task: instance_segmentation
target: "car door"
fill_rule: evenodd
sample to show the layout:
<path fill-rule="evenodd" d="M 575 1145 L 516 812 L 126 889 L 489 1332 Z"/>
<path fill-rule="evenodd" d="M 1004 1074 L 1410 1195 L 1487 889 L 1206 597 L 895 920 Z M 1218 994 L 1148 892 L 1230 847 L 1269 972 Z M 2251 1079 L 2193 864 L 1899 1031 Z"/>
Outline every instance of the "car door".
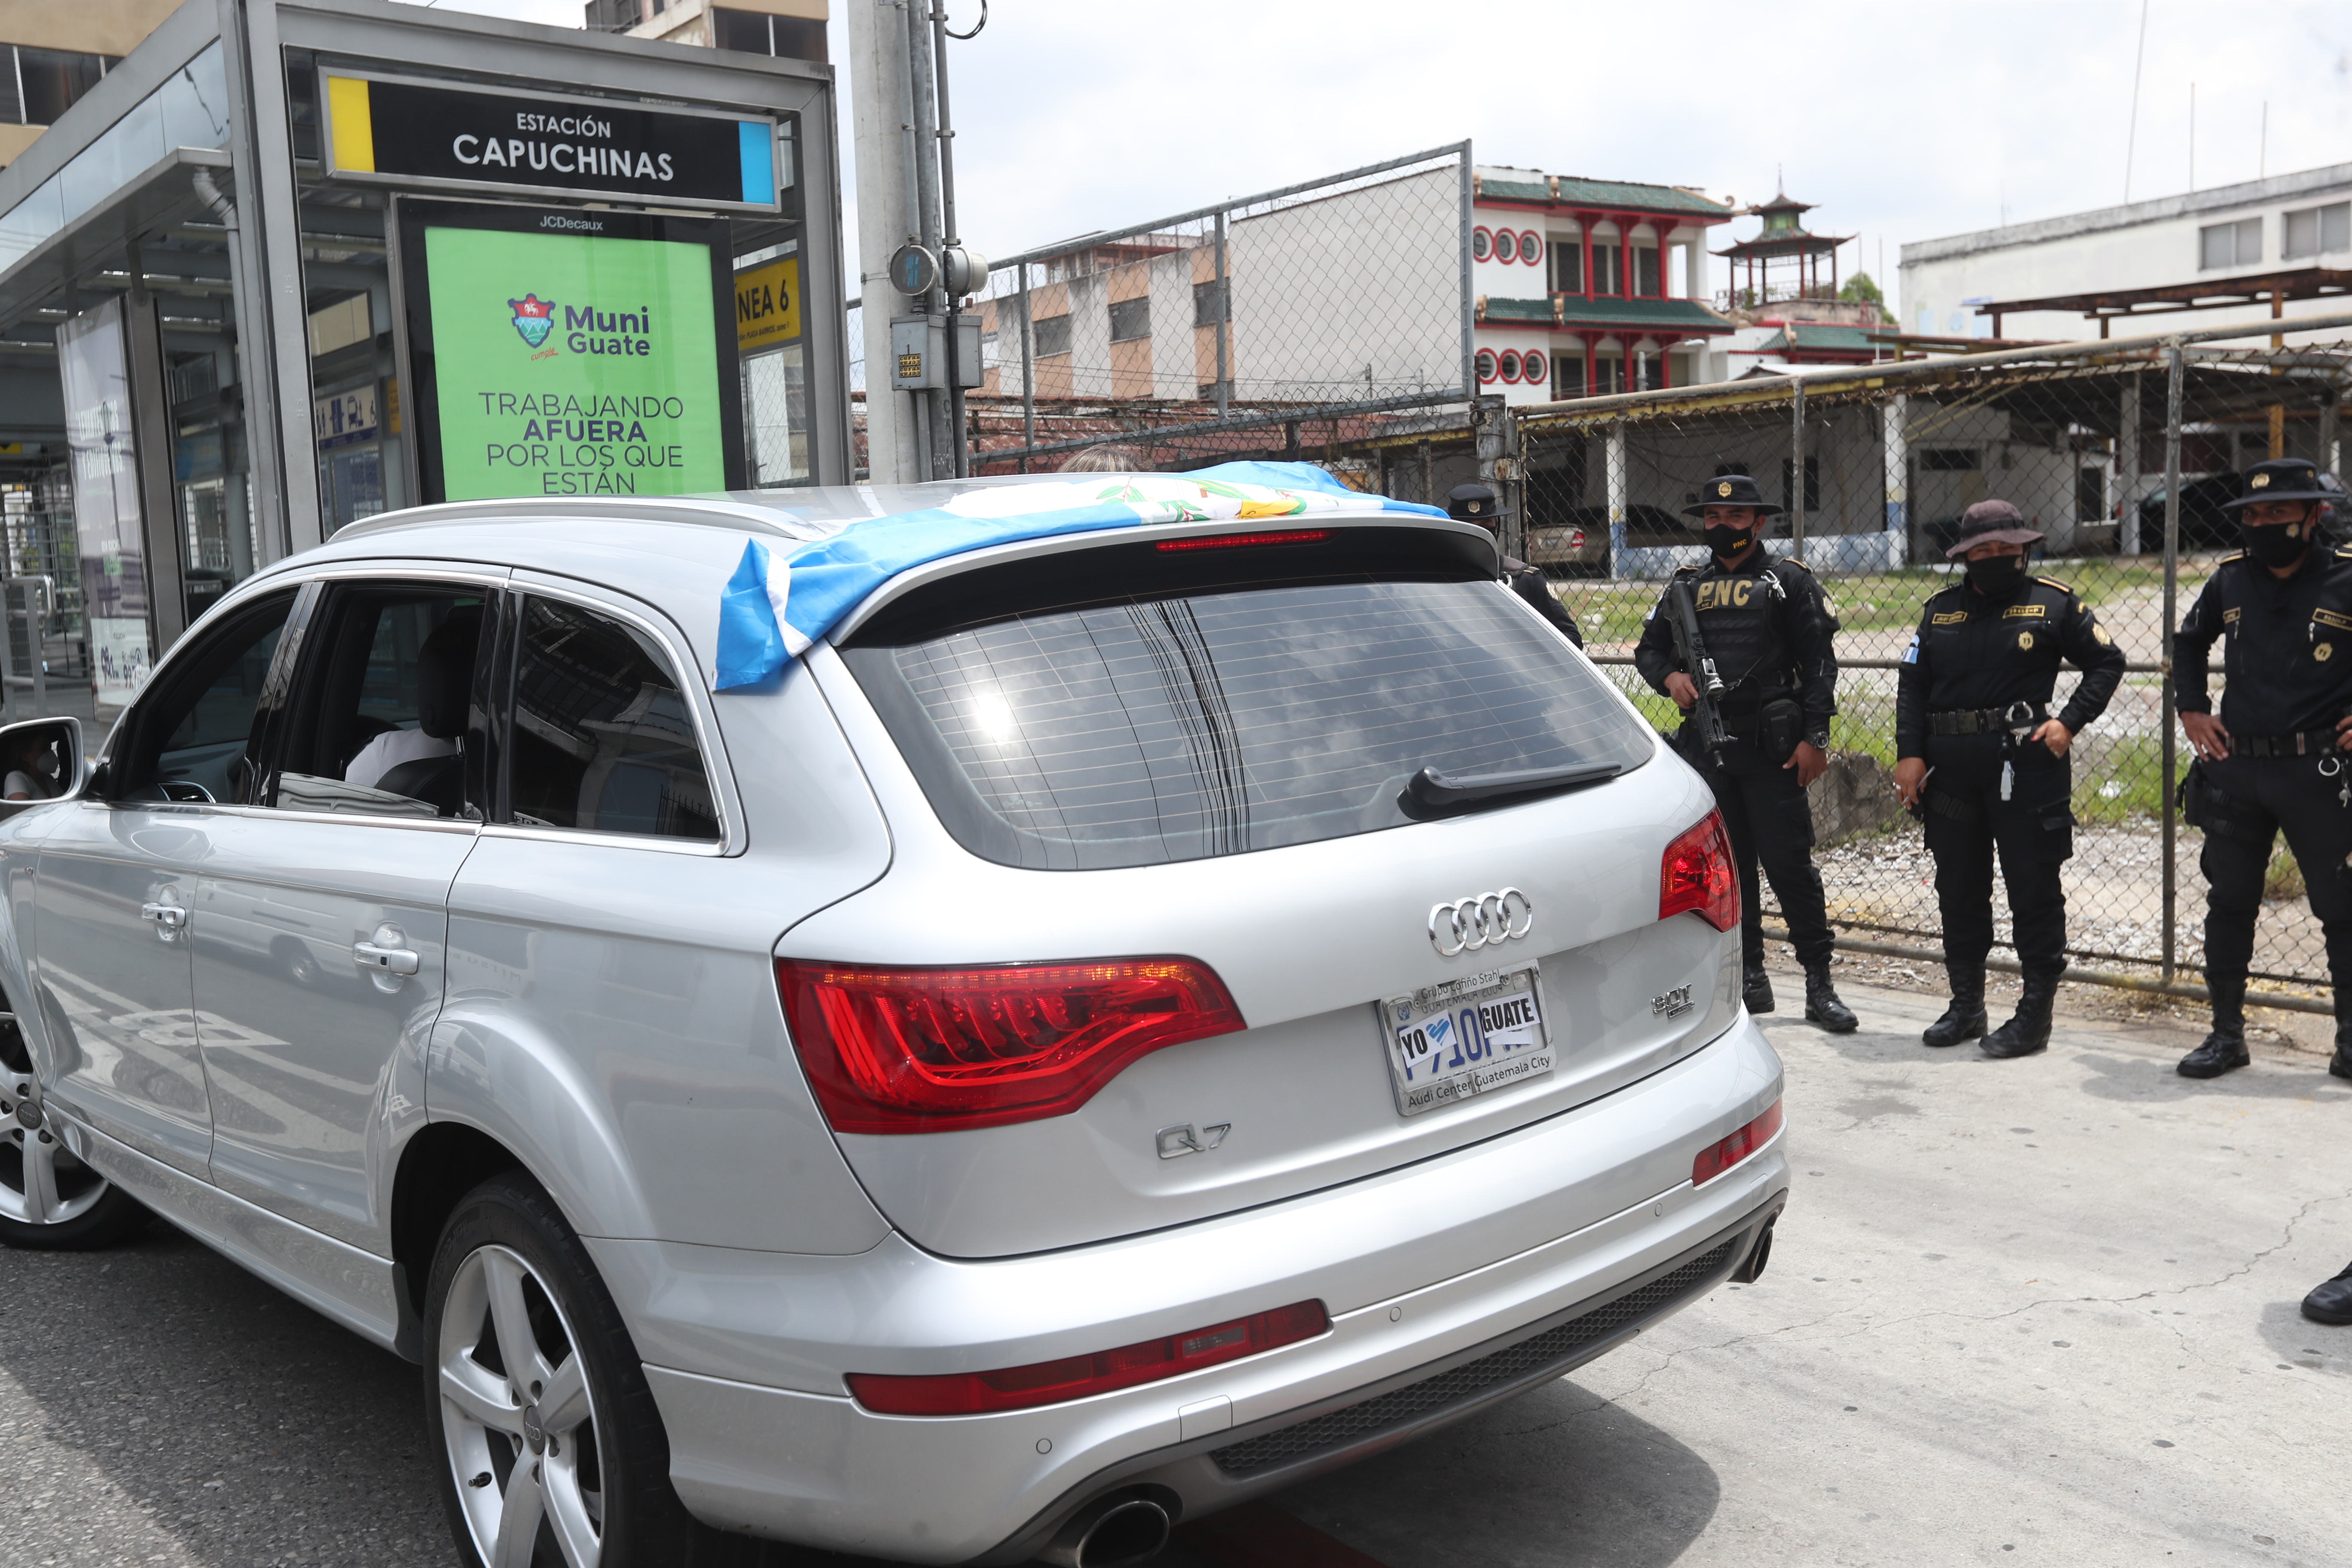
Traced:
<path fill-rule="evenodd" d="M 194 1176 L 206 1173 L 212 1138 L 211 1107 L 193 1012 L 188 921 L 196 879 L 215 854 L 215 836 L 252 776 L 250 752 L 275 696 L 272 669 L 297 597 L 290 589 L 236 608 L 167 660 L 114 731 L 102 775 L 87 796 L 58 812 L 40 847 L 34 877 L 34 959 L 43 1025 L 54 1059 L 49 1097 L 100 1132 Z"/>
<path fill-rule="evenodd" d="M 480 761 L 478 726 L 470 731 L 477 658 L 498 595 L 494 581 L 448 574 L 372 574 L 322 581 L 264 759 L 262 784 L 250 808 L 215 827 L 210 855 L 189 886 L 195 1029 L 214 1101 L 213 1180 L 226 1190 L 296 1222 L 373 1251 L 389 1250 L 372 1182 L 393 1118 L 422 1110 L 415 1081 L 403 1089 L 402 1061 L 415 1072 L 443 996 L 447 890 L 472 847 L 480 812 L 466 779 Z"/>

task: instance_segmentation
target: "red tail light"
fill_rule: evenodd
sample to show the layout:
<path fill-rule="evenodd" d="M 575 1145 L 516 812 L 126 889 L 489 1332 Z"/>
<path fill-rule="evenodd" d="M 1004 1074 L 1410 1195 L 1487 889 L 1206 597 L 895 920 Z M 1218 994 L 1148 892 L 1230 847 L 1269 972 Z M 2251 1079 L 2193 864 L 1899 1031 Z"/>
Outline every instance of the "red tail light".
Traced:
<path fill-rule="evenodd" d="M 939 1375 L 847 1374 L 846 1381 L 855 1397 L 871 1412 L 901 1415 L 954 1415 L 1019 1409 L 1067 1401 L 1178 1375 L 1318 1336 L 1328 1328 L 1328 1311 L 1319 1300 L 1310 1300 L 1186 1333 L 1092 1354 L 995 1371 Z"/>
<path fill-rule="evenodd" d="M 903 1133 L 992 1126 L 1070 1113 L 1137 1058 L 1160 1048 L 1246 1027 L 1235 1005 L 1213 972 L 1193 959 L 1154 957 L 1075 963 L 973 968 L 868 968 L 781 959 L 776 966 L 783 1009 L 816 1099 L 835 1131 L 846 1132 Z"/>
<path fill-rule="evenodd" d="M 1739 922 L 1741 913 L 1738 879 L 1727 828 L 1719 811 L 1714 811 L 1674 840 L 1666 848 L 1662 861 L 1660 920 L 1685 911 L 1696 912 L 1717 931 L 1728 931 Z"/>
<path fill-rule="evenodd" d="M 1780 1129 L 1783 1122 L 1782 1102 L 1777 1100 L 1765 1112 L 1727 1138 L 1703 1151 L 1695 1158 L 1692 1174 L 1693 1185 L 1702 1184 L 1727 1172 L 1762 1148 Z"/>
<path fill-rule="evenodd" d="M 1234 533 L 1175 539 L 1158 542 L 1154 547 L 1159 552 L 1171 552 L 1279 544 L 1318 542 L 1332 537 L 1329 530 L 1311 529 Z"/>

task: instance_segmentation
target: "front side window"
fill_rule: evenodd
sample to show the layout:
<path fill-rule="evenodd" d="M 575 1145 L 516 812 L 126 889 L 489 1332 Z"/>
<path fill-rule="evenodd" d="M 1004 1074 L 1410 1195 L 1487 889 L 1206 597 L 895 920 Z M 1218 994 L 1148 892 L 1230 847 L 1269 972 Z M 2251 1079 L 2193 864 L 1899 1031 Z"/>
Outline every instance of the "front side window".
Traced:
<path fill-rule="evenodd" d="M 1350 580 L 1162 596 L 1024 615 L 890 645 L 854 645 L 844 652 L 950 832 L 971 851 L 1001 864 L 1065 870 L 1129 867 L 1226 855 L 1385 829 L 1415 820 L 1401 795 L 1422 767 L 1458 776 L 1614 763 L 1630 770 L 1652 755 L 1652 738 L 1593 671 L 1490 582 Z"/>
<path fill-rule="evenodd" d="M 507 746 L 509 816 L 516 825 L 711 841 L 721 837 L 709 777 L 698 743 L 691 706 L 659 645 L 620 619 L 562 601 L 533 595 L 521 600 Z"/>
<path fill-rule="evenodd" d="M 273 745 L 275 771 L 266 805 L 280 809 L 364 816 L 479 819 L 483 812 L 467 785 L 467 752 L 482 745 L 471 706 L 488 607 L 484 590 L 391 584 L 331 584 L 313 612 L 291 702 Z"/>
<path fill-rule="evenodd" d="M 271 595 L 231 615 L 168 664 L 135 707 L 110 792 L 121 799 L 245 802 L 253 788 L 251 763 L 267 681 L 295 596 L 290 593 Z"/>

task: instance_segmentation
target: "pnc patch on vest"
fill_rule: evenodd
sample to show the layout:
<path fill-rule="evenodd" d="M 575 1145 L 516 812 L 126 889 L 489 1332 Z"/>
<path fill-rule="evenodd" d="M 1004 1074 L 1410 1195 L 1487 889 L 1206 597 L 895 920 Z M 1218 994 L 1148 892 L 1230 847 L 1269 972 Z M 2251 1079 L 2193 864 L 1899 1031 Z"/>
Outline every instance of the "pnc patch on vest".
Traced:
<path fill-rule="evenodd" d="M 2031 618 L 2047 618 L 2048 607 L 2042 604 L 2032 603 L 2009 605 L 2003 612 L 2004 618 L 2026 617 Z"/>

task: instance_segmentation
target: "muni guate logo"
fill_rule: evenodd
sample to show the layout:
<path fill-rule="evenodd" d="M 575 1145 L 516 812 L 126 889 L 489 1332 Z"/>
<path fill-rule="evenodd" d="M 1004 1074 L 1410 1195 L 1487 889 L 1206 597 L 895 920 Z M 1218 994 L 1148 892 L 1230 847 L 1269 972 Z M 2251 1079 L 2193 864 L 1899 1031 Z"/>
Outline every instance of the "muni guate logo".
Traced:
<path fill-rule="evenodd" d="M 541 348 L 552 332 L 559 310 L 565 333 L 564 347 L 574 354 L 646 357 L 652 355 L 652 314 L 645 306 L 628 310 L 603 310 L 593 306 L 561 306 L 554 300 L 541 300 L 534 293 L 520 300 L 509 300 L 514 325 L 527 345 L 535 350 Z"/>
<path fill-rule="evenodd" d="M 553 328 L 554 301 L 539 300 L 535 294 L 529 294 L 521 300 L 507 300 L 512 313 L 514 326 L 528 346 L 535 350 L 542 346 Z"/>

